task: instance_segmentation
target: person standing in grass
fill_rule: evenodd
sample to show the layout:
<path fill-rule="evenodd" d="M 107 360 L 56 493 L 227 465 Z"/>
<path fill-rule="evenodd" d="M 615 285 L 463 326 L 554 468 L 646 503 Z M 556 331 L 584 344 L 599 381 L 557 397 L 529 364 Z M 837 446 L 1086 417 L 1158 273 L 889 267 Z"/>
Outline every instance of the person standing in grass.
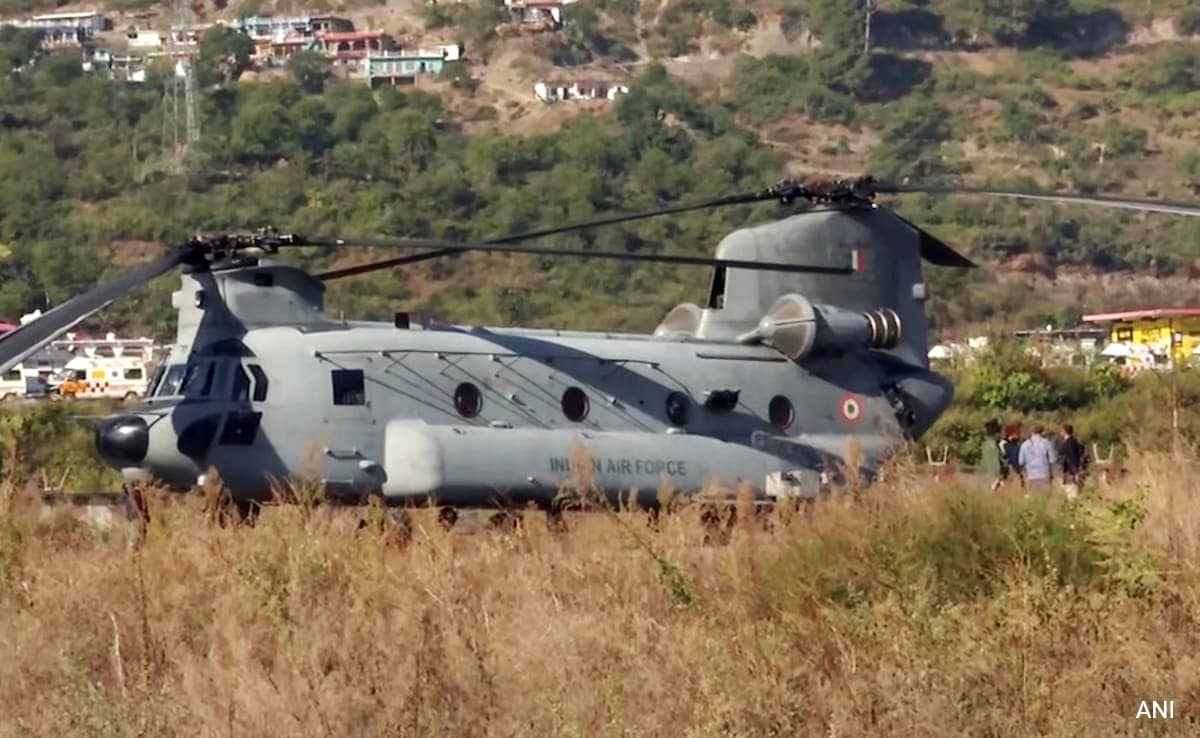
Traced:
<path fill-rule="evenodd" d="M 998 421 L 991 419 L 984 424 L 983 437 L 980 452 L 980 471 L 988 482 L 992 491 L 997 490 L 1008 476 L 1008 463 L 1003 454 L 1004 439 L 1000 437 L 1000 426 Z"/>
<path fill-rule="evenodd" d="M 1004 467 L 1003 475 L 1005 479 L 1014 479 L 1023 484 L 1023 474 L 1019 459 L 1020 439 L 1020 425 L 1016 423 L 1010 423 L 1005 426 L 1002 440 L 1000 441 L 1001 461 Z"/>
<path fill-rule="evenodd" d="M 1057 454 L 1052 443 L 1044 437 L 1044 428 L 1041 424 L 1034 427 L 1032 435 L 1021 444 L 1018 456 L 1019 462 L 1024 475 L 1025 484 L 1029 487 L 1048 488 L 1053 475 L 1053 470 L 1058 461 Z"/>
<path fill-rule="evenodd" d="M 1072 424 L 1064 423 L 1060 430 L 1060 447 L 1059 454 L 1062 466 L 1062 482 L 1065 494 L 1069 500 L 1074 498 L 1083 482 L 1087 463 L 1086 450 L 1080 441 L 1075 437 Z"/>

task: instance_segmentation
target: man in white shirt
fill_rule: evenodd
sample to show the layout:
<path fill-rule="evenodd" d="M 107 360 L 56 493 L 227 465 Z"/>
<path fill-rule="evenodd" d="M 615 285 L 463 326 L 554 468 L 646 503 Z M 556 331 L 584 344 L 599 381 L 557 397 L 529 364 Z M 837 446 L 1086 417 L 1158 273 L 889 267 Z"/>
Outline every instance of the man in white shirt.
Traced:
<path fill-rule="evenodd" d="M 1032 435 L 1021 444 L 1019 452 L 1019 462 L 1024 475 L 1025 483 L 1031 487 L 1048 487 L 1052 477 L 1053 470 L 1057 462 L 1057 454 L 1052 443 L 1044 437 L 1044 427 L 1038 424 L 1034 429 Z"/>

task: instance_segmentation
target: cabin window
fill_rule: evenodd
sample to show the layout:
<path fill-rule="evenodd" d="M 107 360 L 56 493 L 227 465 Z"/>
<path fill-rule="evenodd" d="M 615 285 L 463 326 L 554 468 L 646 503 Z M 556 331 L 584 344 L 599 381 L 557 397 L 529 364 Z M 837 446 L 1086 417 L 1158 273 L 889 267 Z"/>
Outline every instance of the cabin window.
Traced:
<path fill-rule="evenodd" d="M 269 385 L 269 381 L 263 369 L 258 365 L 254 364 L 249 364 L 248 368 L 254 380 L 253 401 L 258 402 L 262 402 L 266 400 Z"/>
<path fill-rule="evenodd" d="M 365 405 L 365 394 L 364 375 L 362 370 L 332 370 L 331 374 L 334 405 L 347 406 Z"/>
<path fill-rule="evenodd" d="M 718 266 L 714 270 L 710 286 L 710 292 L 707 304 L 708 309 L 720 310 L 725 308 L 726 272 L 726 268 L 722 266 Z"/>
<path fill-rule="evenodd" d="M 245 402 L 249 400 L 250 396 L 250 379 L 244 367 L 240 365 L 236 365 L 230 395 L 230 399 L 236 402 Z"/>
<path fill-rule="evenodd" d="M 589 401 L 585 392 L 578 387 L 573 386 L 565 390 L 562 397 L 561 406 L 564 416 L 569 420 L 573 422 L 581 422 L 586 419 L 589 412 Z"/>
<path fill-rule="evenodd" d="M 688 424 L 690 413 L 690 401 L 687 396 L 680 392 L 673 392 L 668 395 L 665 405 L 666 416 L 670 423 L 675 426 L 684 426 Z"/>
<path fill-rule="evenodd" d="M 131 380 L 139 380 L 143 378 L 143 368 L 130 368 L 125 371 L 125 378 Z"/>
<path fill-rule="evenodd" d="M 482 398 L 479 390 L 473 383 L 465 382 L 458 385 L 454 394 L 454 403 L 457 411 L 463 418 L 474 418 L 480 413 L 482 406 Z"/>
<path fill-rule="evenodd" d="M 771 424 L 781 430 L 786 430 L 791 426 L 794 421 L 795 414 L 793 405 L 787 397 L 780 395 L 776 395 L 771 399 L 768 409 L 768 413 Z"/>
<path fill-rule="evenodd" d="M 15 368 L 4 373 L 3 377 L 3 381 L 19 381 L 21 378 L 21 369 Z"/>
<path fill-rule="evenodd" d="M 220 445 L 235 446 L 248 446 L 253 444 L 259 428 L 262 413 L 258 412 L 247 411 L 229 413 L 219 441 Z"/>
<path fill-rule="evenodd" d="M 75 370 L 70 373 L 69 378 L 78 381 L 86 381 L 87 377 L 87 373 L 86 370 Z"/>

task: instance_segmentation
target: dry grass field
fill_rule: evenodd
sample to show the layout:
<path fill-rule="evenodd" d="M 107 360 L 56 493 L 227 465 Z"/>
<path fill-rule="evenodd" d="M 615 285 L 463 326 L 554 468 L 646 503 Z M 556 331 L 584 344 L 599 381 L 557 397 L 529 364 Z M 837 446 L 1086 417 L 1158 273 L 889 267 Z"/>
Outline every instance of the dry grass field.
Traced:
<path fill-rule="evenodd" d="M 1200 732 L 1200 515 L 1195 459 L 1143 454 L 1125 479 L 1071 504 L 1019 494 L 993 495 L 901 475 L 862 494 L 846 493 L 802 511 L 778 511 L 769 527 L 739 522 L 728 545 L 706 545 L 695 514 L 665 515 L 655 530 L 637 513 L 573 515 L 568 533 L 551 533 L 532 512 L 517 533 L 441 529 L 431 514 L 417 514 L 414 538 L 406 547 L 349 517 L 295 506 L 266 511 L 253 528 L 215 526 L 195 498 L 156 506 L 144 543 L 132 549 L 120 528 L 99 532 L 62 514 L 40 519 L 10 483 L 0 500 L 0 735 L 404 736 L 859 736 L 1194 735 Z M 1174 721 L 1134 719 L 1143 700 L 1176 700 Z"/>

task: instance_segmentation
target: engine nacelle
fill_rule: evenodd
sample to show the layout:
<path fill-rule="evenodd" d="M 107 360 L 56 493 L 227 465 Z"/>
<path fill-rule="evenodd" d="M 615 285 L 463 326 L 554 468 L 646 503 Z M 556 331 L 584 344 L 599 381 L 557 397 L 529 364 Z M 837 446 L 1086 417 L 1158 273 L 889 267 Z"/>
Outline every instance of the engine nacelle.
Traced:
<path fill-rule="evenodd" d="M 902 337 L 902 325 L 898 314 L 893 310 L 884 308 L 865 312 L 860 312 L 820 303 L 815 304 L 799 294 L 788 294 L 779 298 L 753 331 L 739 337 L 739 342 L 746 343 L 762 342 L 775 348 L 794 361 L 813 356 L 837 356 L 860 348 L 887 349 L 895 347 Z"/>

